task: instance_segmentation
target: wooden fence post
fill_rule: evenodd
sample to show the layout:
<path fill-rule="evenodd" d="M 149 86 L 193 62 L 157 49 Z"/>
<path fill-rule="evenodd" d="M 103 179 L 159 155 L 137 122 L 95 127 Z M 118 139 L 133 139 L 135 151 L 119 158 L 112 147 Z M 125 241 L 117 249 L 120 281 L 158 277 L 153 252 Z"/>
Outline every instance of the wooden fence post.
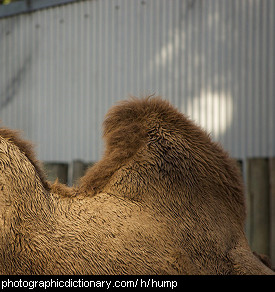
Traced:
<path fill-rule="evenodd" d="M 243 161 L 239 159 L 240 160 L 236 160 L 237 165 L 242 175 L 243 175 Z"/>
<path fill-rule="evenodd" d="M 269 161 L 270 173 L 270 258 L 272 267 L 275 268 L 275 158 L 271 158 Z"/>
<path fill-rule="evenodd" d="M 270 198 L 269 175 L 269 166 L 268 159 L 262 158 L 254 158 L 252 159 L 248 159 L 247 172 L 248 209 L 248 217 L 249 231 L 248 237 L 252 250 L 270 256 Z"/>
<path fill-rule="evenodd" d="M 66 184 L 67 184 L 68 178 L 68 164 L 64 163 L 57 163 L 49 162 L 45 162 L 44 165 L 45 170 L 47 174 L 47 178 L 52 182 L 54 182 L 58 177 L 59 182 Z"/>
<path fill-rule="evenodd" d="M 77 182 L 81 176 L 82 177 L 84 175 L 86 168 L 85 163 L 82 161 L 78 160 L 74 160 L 71 165 L 72 169 L 71 178 L 71 183 L 73 184 L 77 183 Z"/>
<path fill-rule="evenodd" d="M 74 160 L 71 164 L 70 179 L 71 180 L 69 180 L 72 185 L 77 183 L 80 178 L 84 175 L 87 169 L 88 168 L 94 164 L 93 162 L 86 163 L 80 160 Z"/>

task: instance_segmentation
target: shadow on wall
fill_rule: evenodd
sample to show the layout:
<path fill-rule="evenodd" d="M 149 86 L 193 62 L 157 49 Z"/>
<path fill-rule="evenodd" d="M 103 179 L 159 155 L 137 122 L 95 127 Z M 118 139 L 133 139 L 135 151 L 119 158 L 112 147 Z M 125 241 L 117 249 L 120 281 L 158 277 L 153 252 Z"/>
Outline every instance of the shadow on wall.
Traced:
<path fill-rule="evenodd" d="M 21 66 L 17 68 L 17 71 L 12 74 L 12 75 L 6 83 L 3 89 L 3 92 L 1 89 L 0 102 L 0 110 L 4 110 L 8 104 L 10 104 L 13 100 L 15 98 L 18 96 L 18 91 L 20 90 L 21 86 L 25 79 L 28 73 L 31 69 L 32 61 L 32 52 L 30 51 L 26 57 L 24 59 Z"/>
<path fill-rule="evenodd" d="M 270 11 L 271 5 L 269 1 L 248 1 L 240 2 L 234 1 L 226 3 L 222 1 L 182 1 L 180 4 L 178 25 L 172 28 L 168 36 L 168 40 L 155 55 L 150 64 L 152 74 L 159 71 L 169 70 L 167 76 L 174 76 L 169 81 L 167 86 L 168 98 L 173 98 L 170 94 L 174 86 L 178 89 L 180 101 L 173 102 L 182 111 L 212 134 L 213 138 L 221 142 L 232 156 L 240 158 L 247 156 L 261 156 L 274 151 L 274 138 L 271 133 L 272 125 L 270 110 L 273 90 L 271 84 L 273 70 L 267 61 L 270 56 L 268 39 L 272 34 L 272 23 Z M 266 41 L 259 45 L 259 41 L 263 39 L 266 34 Z M 167 64 L 175 64 L 175 66 L 167 68 Z"/>
<path fill-rule="evenodd" d="M 20 56 L 13 54 L 11 50 L 18 48 L 10 48 L 10 39 L 13 39 L 15 33 L 20 25 L 20 17 L 14 17 L 11 21 L 7 22 L 6 26 L 4 26 L 0 33 L 0 42 L 2 42 L 1 49 L 1 55 L 3 58 L 4 64 L 1 65 L 6 68 L 5 72 L 0 83 L 0 97 L 0 111 L 5 109 L 7 105 L 11 103 L 18 95 L 18 93 L 30 70 L 31 72 L 32 60 L 34 56 L 31 48 L 27 49 L 25 54 L 20 54 Z M 7 67 L 5 63 L 9 63 Z"/>

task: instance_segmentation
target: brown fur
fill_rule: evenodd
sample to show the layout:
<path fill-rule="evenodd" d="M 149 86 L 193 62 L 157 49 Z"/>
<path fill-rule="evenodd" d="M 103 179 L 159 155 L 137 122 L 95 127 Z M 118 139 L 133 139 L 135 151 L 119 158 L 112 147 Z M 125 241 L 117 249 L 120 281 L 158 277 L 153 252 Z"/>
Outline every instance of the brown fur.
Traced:
<path fill-rule="evenodd" d="M 20 133 L 17 131 L 11 130 L 4 127 L 0 128 L 0 136 L 8 140 L 19 148 L 26 156 L 35 168 L 35 169 L 37 173 L 40 178 L 41 182 L 45 188 L 45 189 L 49 190 L 49 184 L 46 178 L 43 168 L 41 164 L 36 158 L 33 149 L 33 145 L 29 142 L 20 138 Z"/>
<path fill-rule="evenodd" d="M 134 99 L 121 103 L 110 110 L 104 122 L 104 137 L 106 148 L 103 158 L 88 171 L 81 180 L 79 185 L 70 188 L 57 182 L 51 185 L 44 178 L 44 173 L 37 163 L 29 146 L 10 130 L 0 130 L 0 272 L 4 274 L 260 274 L 273 273 L 251 251 L 247 243 L 244 233 L 245 208 L 242 182 L 237 166 L 217 144 L 212 142 L 207 134 L 175 109 L 167 102 L 157 98 Z"/>

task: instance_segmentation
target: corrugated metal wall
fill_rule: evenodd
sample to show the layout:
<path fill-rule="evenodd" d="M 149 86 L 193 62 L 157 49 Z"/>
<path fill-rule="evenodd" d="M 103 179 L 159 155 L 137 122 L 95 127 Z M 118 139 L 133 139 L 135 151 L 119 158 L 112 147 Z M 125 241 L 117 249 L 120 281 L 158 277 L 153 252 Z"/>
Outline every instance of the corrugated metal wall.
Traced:
<path fill-rule="evenodd" d="M 0 19 L 0 118 L 5 126 L 23 130 L 26 137 L 36 143 L 39 159 L 46 160 L 70 161 L 74 159 L 98 160 L 102 154 L 101 125 L 105 114 L 111 105 L 131 94 L 139 96 L 154 93 L 162 95 L 208 130 L 235 158 L 244 158 L 248 156 L 275 156 L 275 58 L 275 0 L 171 0 L 94 0 L 84 1 L 42 10 L 33 13 Z"/>

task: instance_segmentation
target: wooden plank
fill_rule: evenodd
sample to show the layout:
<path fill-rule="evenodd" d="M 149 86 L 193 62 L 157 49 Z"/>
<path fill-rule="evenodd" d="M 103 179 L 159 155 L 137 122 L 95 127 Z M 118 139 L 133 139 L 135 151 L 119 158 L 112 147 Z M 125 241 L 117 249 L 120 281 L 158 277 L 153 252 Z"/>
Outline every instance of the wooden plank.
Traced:
<path fill-rule="evenodd" d="M 270 173 L 270 258 L 272 267 L 275 268 L 275 158 L 271 158 L 269 161 Z"/>
<path fill-rule="evenodd" d="M 72 166 L 72 172 L 71 176 L 72 178 L 71 180 L 72 184 L 76 184 L 80 178 L 84 175 L 86 169 L 86 165 L 83 161 L 79 160 L 74 160 L 72 163 L 71 168 Z"/>
<path fill-rule="evenodd" d="M 246 217 L 245 232 L 248 240 L 251 245 L 251 229 L 252 221 L 251 223 L 252 215 L 252 193 L 251 195 L 249 188 L 250 190 L 250 163 L 249 159 L 247 159 L 246 164 L 246 183 L 245 188 L 246 206 Z"/>
<path fill-rule="evenodd" d="M 52 182 L 54 182 L 58 177 L 59 182 L 66 184 L 67 184 L 68 178 L 68 164 L 64 163 L 46 162 L 44 162 L 44 167 L 47 174 L 48 179 Z"/>
<path fill-rule="evenodd" d="M 240 160 L 236 160 L 237 165 L 240 171 L 242 176 L 243 176 L 243 161 L 239 159 Z"/>
<path fill-rule="evenodd" d="M 75 160 L 71 163 L 70 180 L 70 184 L 75 185 L 73 184 L 77 184 L 80 178 L 85 174 L 86 170 L 94 164 L 94 162 L 89 162 L 87 163 L 80 160 Z"/>
<path fill-rule="evenodd" d="M 268 159 L 262 158 L 253 158 L 248 159 L 247 184 L 248 197 L 249 235 L 249 239 L 252 250 L 257 252 L 261 254 L 270 255 L 270 205 L 269 170 L 269 166 Z"/>

